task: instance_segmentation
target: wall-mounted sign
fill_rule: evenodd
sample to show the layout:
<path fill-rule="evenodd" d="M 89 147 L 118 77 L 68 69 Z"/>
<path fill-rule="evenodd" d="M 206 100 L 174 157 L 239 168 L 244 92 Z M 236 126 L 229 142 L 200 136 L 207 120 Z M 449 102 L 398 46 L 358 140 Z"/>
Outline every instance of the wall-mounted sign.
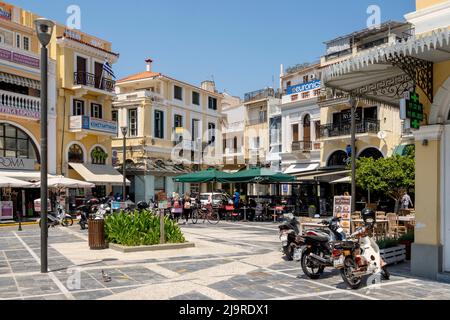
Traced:
<path fill-rule="evenodd" d="M 296 94 L 300 93 L 314 90 L 322 88 L 321 87 L 321 81 L 319 80 L 315 80 L 310 82 L 297 85 L 291 86 L 287 88 L 287 95 Z"/>
<path fill-rule="evenodd" d="M 10 106 L 2 105 L 0 100 L 0 113 L 4 114 L 13 115 L 21 117 L 36 119 L 40 119 L 40 112 L 38 111 L 28 110 L 24 109 L 20 109 Z"/>
<path fill-rule="evenodd" d="M 0 4 L 0 18 L 3 19 L 7 20 L 11 20 L 11 7 L 6 5 L 7 4 L 1 3 Z"/>
<path fill-rule="evenodd" d="M 86 116 L 71 116 L 70 119 L 70 129 L 73 130 L 82 130 L 82 129 L 108 133 L 113 135 L 117 134 L 118 127 L 117 122 L 98 119 Z"/>
<path fill-rule="evenodd" d="M 0 157 L 0 169 L 15 170 L 29 170 L 31 171 L 35 169 L 35 160 L 31 159 L 27 159 L 11 158 Z"/>
<path fill-rule="evenodd" d="M 0 220 L 9 220 L 13 219 L 13 202 L 11 201 L 0 201 Z"/>
<path fill-rule="evenodd" d="M 13 51 L 2 49 L 0 49 L 0 59 L 12 62 L 30 67 L 38 69 L 40 68 L 40 60 L 36 58 L 13 52 Z"/>

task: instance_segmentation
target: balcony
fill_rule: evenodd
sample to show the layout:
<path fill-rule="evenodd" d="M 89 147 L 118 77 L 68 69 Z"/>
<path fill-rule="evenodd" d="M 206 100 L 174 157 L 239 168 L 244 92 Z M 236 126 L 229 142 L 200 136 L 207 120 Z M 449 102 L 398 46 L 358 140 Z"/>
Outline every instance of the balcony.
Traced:
<path fill-rule="evenodd" d="M 277 90 L 277 91 L 272 88 L 265 88 L 267 89 L 263 89 L 251 92 L 245 94 L 244 99 L 244 103 L 248 103 L 248 102 L 260 100 L 270 98 L 270 97 L 277 98 L 281 98 L 281 92 Z"/>
<path fill-rule="evenodd" d="M 118 128 L 117 122 L 100 119 L 95 118 L 87 116 L 69 116 L 69 130 L 72 132 L 81 132 L 88 131 L 95 134 L 101 135 L 105 135 L 113 137 L 117 136 Z"/>
<path fill-rule="evenodd" d="M 115 81 L 113 80 L 102 77 L 86 72 L 74 72 L 74 86 L 84 86 L 102 91 L 105 91 L 110 93 L 114 93 L 115 89 Z"/>
<path fill-rule="evenodd" d="M 320 126 L 320 139 L 338 137 L 351 135 L 351 123 L 346 123 L 344 124 L 328 124 Z M 364 120 L 356 123 L 356 134 L 377 134 L 380 130 L 380 121 L 376 120 Z"/>
<path fill-rule="evenodd" d="M 4 114 L 32 119 L 36 120 L 40 119 L 40 98 L 30 96 L 6 91 L 0 90 L 0 113 Z"/>
<path fill-rule="evenodd" d="M 293 142 L 292 143 L 292 152 L 311 152 L 313 148 L 313 142 L 311 141 L 295 141 Z"/>

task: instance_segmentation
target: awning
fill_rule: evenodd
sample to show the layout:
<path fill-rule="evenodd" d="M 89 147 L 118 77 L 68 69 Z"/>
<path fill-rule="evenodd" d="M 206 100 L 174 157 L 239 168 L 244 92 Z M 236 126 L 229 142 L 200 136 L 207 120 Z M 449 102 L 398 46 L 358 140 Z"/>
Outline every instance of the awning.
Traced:
<path fill-rule="evenodd" d="M 318 169 L 320 166 L 320 164 L 318 163 L 311 163 L 307 164 L 298 164 L 290 166 L 290 167 L 283 172 L 286 174 L 296 174 L 311 171 Z"/>
<path fill-rule="evenodd" d="M 41 176 L 39 171 L 25 171 L 5 170 L 1 170 L 0 173 L 0 177 L 8 177 L 21 180 L 23 181 L 34 182 L 39 182 Z M 48 179 L 55 178 L 56 176 L 48 174 Z"/>
<path fill-rule="evenodd" d="M 110 165 L 101 165 L 87 164 L 73 163 L 69 163 L 69 166 L 77 172 L 85 181 L 99 185 L 123 185 L 123 176 L 115 169 Z M 130 182 L 127 178 L 127 184 L 130 184 Z"/>
<path fill-rule="evenodd" d="M 346 177 L 332 181 L 332 182 L 329 183 L 331 184 L 351 184 L 352 182 L 352 180 L 350 176 L 348 176 Z"/>
<path fill-rule="evenodd" d="M 334 171 L 326 170 L 322 170 L 320 171 L 315 172 L 317 173 L 313 173 L 302 175 L 298 175 L 297 178 L 298 181 L 314 181 L 327 182 L 329 183 L 339 178 L 349 174 L 351 170 L 332 170 Z"/>
<path fill-rule="evenodd" d="M 35 89 L 39 91 L 41 87 L 40 85 L 40 81 L 35 80 L 16 75 L 11 74 L 3 72 L 0 72 L 0 82 L 3 82 L 17 85 Z"/>

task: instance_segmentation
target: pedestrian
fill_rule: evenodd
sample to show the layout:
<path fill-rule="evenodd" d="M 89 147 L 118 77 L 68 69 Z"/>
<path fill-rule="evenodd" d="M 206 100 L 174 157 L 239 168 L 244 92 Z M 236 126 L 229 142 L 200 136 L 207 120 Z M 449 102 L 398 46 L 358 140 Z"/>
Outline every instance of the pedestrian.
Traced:
<path fill-rule="evenodd" d="M 191 206 L 191 198 L 188 192 L 186 192 L 183 199 L 183 213 L 185 220 L 185 224 L 188 224 L 188 221 L 192 211 Z"/>
<path fill-rule="evenodd" d="M 414 207 L 413 203 L 411 199 L 411 198 L 406 191 L 405 192 L 402 198 L 401 203 L 401 209 L 403 210 L 405 209 L 409 209 L 410 204 L 413 209 Z"/>
<path fill-rule="evenodd" d="M 173 206 L 172 212 L 174 216 L 175 221 L 177 221 L 178 223 L 179 218 L 180 218 L 183 211 L 183 209 L 181 201 L 179 194 L 178 194 L 174 192 L 173 195 Z"/>
<path fill-rule="evenodd" d="M 236 188 L 235 193 L 233 199 L 234 206 L 235 210 L 238 210 L 239 209 L 240 199 L 240 194 L 238 190 Z"/>

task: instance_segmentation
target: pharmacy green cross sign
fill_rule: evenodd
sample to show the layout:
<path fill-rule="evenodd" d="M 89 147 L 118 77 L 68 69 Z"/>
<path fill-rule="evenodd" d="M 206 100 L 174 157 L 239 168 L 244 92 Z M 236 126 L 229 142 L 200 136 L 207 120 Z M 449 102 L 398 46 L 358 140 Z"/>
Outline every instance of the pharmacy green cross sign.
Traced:
<path fill-rule="evenodd" d="M 420 125 L 424 118 L 423 106 L 424 105 L 420 103 L 419 96 L 416 92 L 411 92 L 410 95 L 409 99 L 406 100 L 406 115 L 411 121 L 411 127 L 414 129 L 419 129 Z"/>

